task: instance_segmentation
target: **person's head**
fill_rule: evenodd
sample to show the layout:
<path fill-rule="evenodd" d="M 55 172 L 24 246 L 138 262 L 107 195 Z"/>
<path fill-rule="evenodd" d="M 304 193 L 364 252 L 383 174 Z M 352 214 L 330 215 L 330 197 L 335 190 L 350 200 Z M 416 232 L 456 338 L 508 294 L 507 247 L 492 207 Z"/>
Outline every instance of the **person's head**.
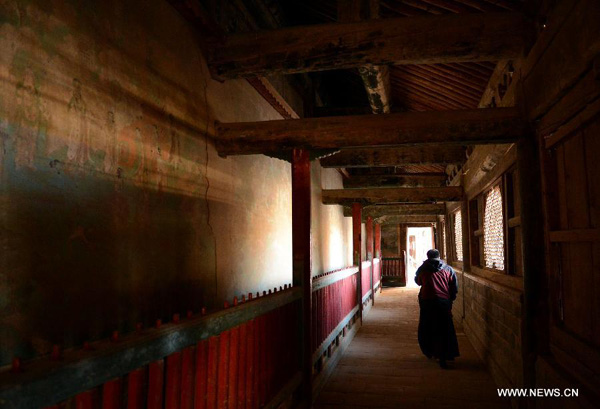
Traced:
<path fill-rule="evenodd" d="M 440 257 L 440 252 L 436 249 L 432 249 L 427 252 L 427 258 L 430 259 L 439 259 Z"/>

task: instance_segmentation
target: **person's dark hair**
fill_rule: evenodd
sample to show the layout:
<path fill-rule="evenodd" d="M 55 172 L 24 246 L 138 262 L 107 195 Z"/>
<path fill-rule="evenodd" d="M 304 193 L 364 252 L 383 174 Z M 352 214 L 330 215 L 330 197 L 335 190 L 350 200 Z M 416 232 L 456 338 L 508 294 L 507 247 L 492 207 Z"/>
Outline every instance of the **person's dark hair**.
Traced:
<path fill-rule="evenodd" d="M 427 252 L 427 258 L 430 259 L 439 259 L 440 257 L 440 252 L 436 249 L 432 249 Z"/>

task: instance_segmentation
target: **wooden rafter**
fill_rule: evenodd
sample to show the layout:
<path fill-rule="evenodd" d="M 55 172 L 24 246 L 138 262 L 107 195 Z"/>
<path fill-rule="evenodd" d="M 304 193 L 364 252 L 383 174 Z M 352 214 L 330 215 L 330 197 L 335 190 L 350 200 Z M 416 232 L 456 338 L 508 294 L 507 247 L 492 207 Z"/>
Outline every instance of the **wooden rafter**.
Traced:
<path fill-rule="evenodd" d="M 463 145 L 513 142 L 526 133 L 526 124 L 520 117 L 519 112 L 513 108 L 496 108 L 437 112 L 412 112 L 391 114 L 285 120 L 237 123 L 217 123 L 216 149 L 223 156 L 279 152 L 297 147 L 315 150 L 337 149 L 370 146 L 393 146 L 427 144 Z"/>
<path fill-rule="evenodd" d="M 374 20 L 352 23 L 325 24 L 229 35 L 221 42 L 213 44 L 208 56 L 209 67 L 214 78 L 224 79 L 254 76 L 265 76 L 281 73 L 285 74 L 357 67 L 369 64 L 424 64 L 475 61 L 492 61 L 521 56 L 532 29 L 522 14 L 511 12 L 501 13 L 470 14 L 431 16 Z"/>
<path fill-rule="evenodd" d="M 448 186 L 444 187 L 404 188 L 381 188 L 359 189 L 344 189 L 322 190 L 322 197 L 323 204 L 338 204 L 347 205 L 351 203 L 375 204 L 394 203 L 409 202 L 407 203 L 422 202 L 426 203 L 444 201 L 460 201 L 463 197 L 463 188 L 460 186 Z"/>

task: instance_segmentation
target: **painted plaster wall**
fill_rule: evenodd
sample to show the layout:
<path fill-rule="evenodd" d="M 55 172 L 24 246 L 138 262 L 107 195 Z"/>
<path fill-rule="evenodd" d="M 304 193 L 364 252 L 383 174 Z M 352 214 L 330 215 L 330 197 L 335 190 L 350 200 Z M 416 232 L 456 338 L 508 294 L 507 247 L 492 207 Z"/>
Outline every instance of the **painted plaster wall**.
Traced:
<path fill-rule="evenodd" d="M 352 218 L 344 217 L 342 205 L 322 205 L 321 189 L 343 189 L 342 176 L 334 169 L 322 168 L 317 160 L 311 164 L 311 171 L 312 207 L 311 212 L 312 252 L 312 273 L 315 275 L 353 265 L 352 254 Z"/>
<path fill-rule="evenodd" d="M 281 118 L 245 81 L 230 81 L 221 84 L 210 80 L 194 33 L 167 2 L 6 0 L 0 3 L 0 346 L 0 366 L 16 355 L 25 358 L 47 353 L 54 343 L 67 347 L 108 335 L 113 330 L 128 331 L 139 321 L 149 326 L 157 317 L 166 320 L 174 313 L 214 306 L 243 292 L 260 290 L 291 282 L 291 184 L 289 163 L 261 156 L 219 159 L 207 134 L 211 134 L 213 121 L 269 120 Z"/>

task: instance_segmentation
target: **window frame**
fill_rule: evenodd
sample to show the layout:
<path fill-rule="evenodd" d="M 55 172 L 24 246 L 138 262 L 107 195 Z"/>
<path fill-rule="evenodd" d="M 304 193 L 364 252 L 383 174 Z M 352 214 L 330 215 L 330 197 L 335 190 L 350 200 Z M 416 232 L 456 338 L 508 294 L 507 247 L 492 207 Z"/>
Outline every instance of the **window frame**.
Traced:
<path fill-rule="evenodd" d="M 480 267 L 490 271 L 497 272 L 503 274 L 508 274 L 508 264 L 507 243 L 508 239 L 507 234 L 506 194 L 505 185 L 505 178 L 503 173 L 500 177 L 478 196 L 480 211 L 480 226 L 481 234 L 479 238 L 480 242 L 480 251 L 481 263 Z M 496 188 L 500 190 L 500 195 L 502 214 L 503 264 L 504 268 L 500 269 L 487 266 L 485 255 L 485 211 L 487 196 Z"/>
<path fill-rule="evenodd" d="M 518 199 L 516 166 L 513 165 L 503 173 L 485 186 L 480 192 L 468 201 L 469 223 L 469 247 L 472 266 L 481 269 L 499 274 L 518 277 L 522 277 L 522 253 L 519 247 L 520 239 L 520 209 L 518 205 Z M 484 223 L 485 201 L 487 194 L 497 186 L 500 190 L 502 205 L 502 222 L 504 257 L 504 269 L 495 269 L 485 266 L 484 241 Z"/>
<path fill-rule="evenodd" d="M 462 209 L 460 206 L 450 211 L 452 224 L 451 229 L 452 235 L 451 233 L 452 239 L 452 249 L 453 261 L 463 264 L 464 262 L 464 249 L 465 244 L 462 239 L 464 236 L 464 232 L 462 231 L 463 223 L 462 219 L 464 216 L 462 213 Z M 461 215 L 461 243 L 462 253 L 463 259 L 461 260 L 458 259 L 458 243 L 456 237 L 456 217 L 457 213 Z"/>

